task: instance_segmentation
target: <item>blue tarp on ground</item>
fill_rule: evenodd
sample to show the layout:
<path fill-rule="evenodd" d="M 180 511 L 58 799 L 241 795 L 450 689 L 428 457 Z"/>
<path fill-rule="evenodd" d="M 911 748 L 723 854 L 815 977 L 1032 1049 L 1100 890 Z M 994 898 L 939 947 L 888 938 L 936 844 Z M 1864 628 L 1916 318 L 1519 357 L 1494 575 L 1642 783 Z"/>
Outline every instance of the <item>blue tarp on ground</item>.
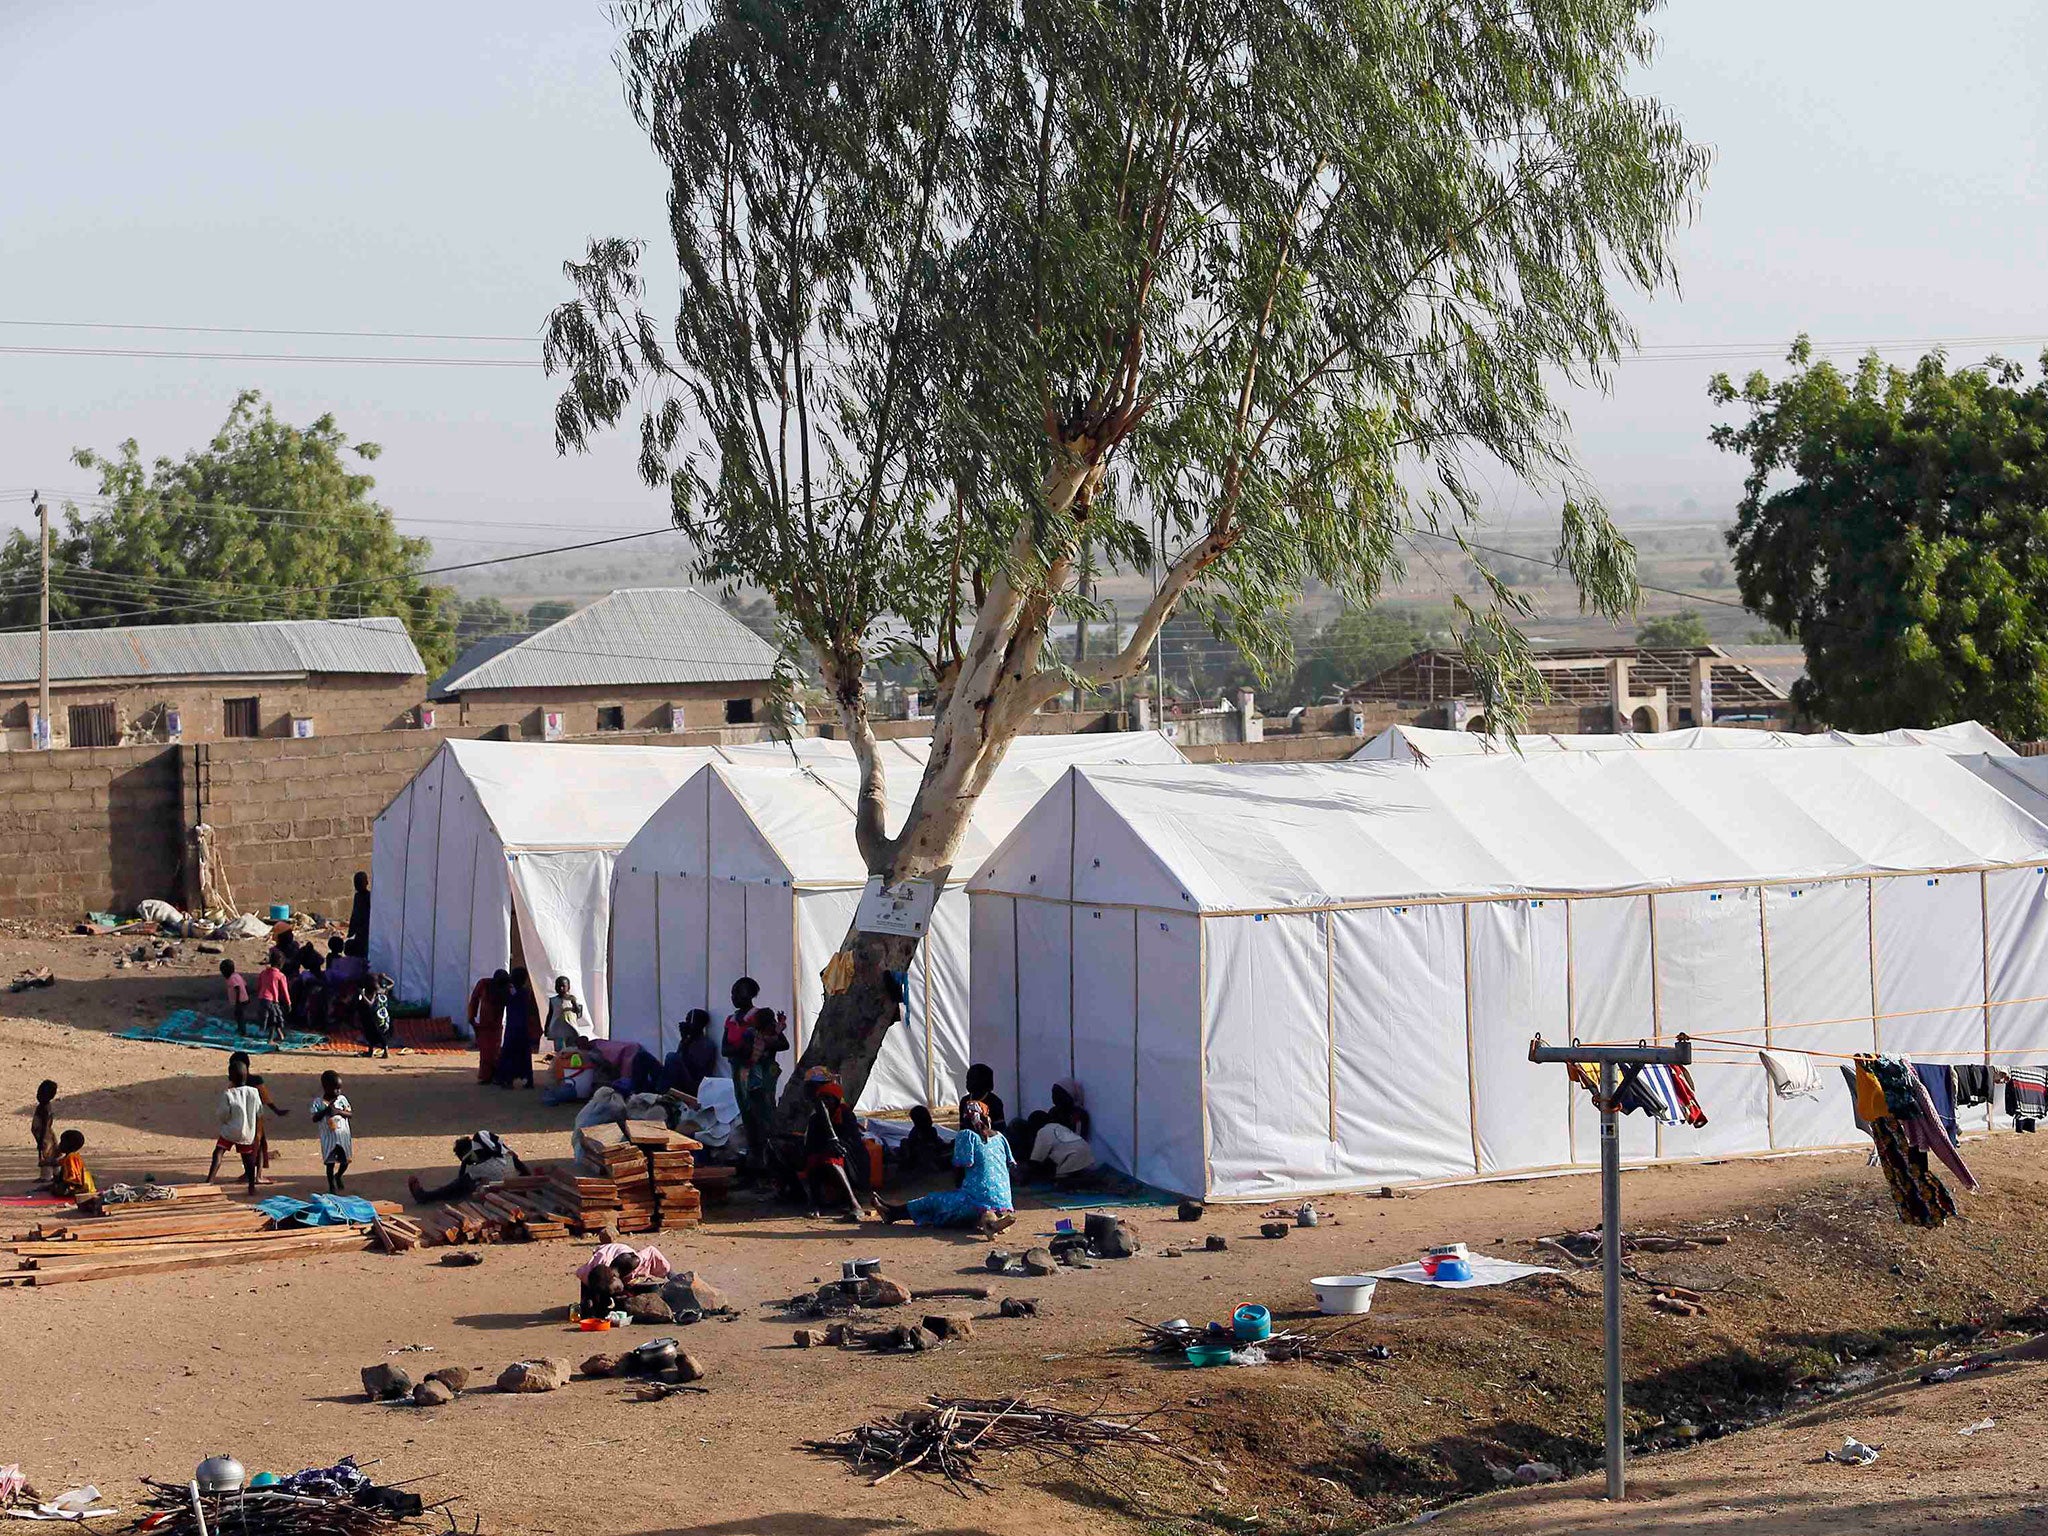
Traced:
<path fill-rule="evenodd" d="M 1085 1184 L 1066 1190 L 1024 1187 L 1022 1192 L 1034 1197 L 1036 1202 L 1057 1210 L 1080 1211 L 1118 1207 L 1170 1207 L 1178 1204 L 1182 1197 L 1129 1178 L 1112 1170 L 1104 1169 L 1084 1176 Z"/>
<path fill-rule="evenodd" d="M 376 1211 L 371 1202 L 362 1198 L 344 1195 L 316 1194 L 303 1201 L 289 1196 L 274 1196 L 257 1203 L 256 1208 L 266 1213 L 280 1226 L 295 1224 L 307 1227 L 372 1224 L 376 1219 Z"/>
<path fill-rule="evenodd" d="M 310 1051 L 326 1045 L 326 1036 L 306 1031 L 287 1031 L 282 1044 L 271 1042 L 253 1023 L 247 1033 L 240 1031 L 233 1021 L 200 1015 L 193 1009 L 176 1010 L 158 1024 L 133 1026 L 116 1032 L 116 1038 L 157 1042 L 228 1051 L 244 1051 L 252 1055 L 289 1051 Z"/>

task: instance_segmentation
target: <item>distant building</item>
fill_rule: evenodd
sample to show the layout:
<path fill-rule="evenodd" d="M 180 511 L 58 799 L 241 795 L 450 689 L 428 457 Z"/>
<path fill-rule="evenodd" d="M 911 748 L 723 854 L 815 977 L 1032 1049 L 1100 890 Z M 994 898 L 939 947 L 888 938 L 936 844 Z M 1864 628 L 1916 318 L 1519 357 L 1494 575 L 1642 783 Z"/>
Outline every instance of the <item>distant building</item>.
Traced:
<path fill-rule="evenodd" d="M 1548 685 L 1550 699 L 1532 710 L 1532 724 L 1544 730 L 1653 732 L 1714 723 L 1781 728 L 1793 726 L 1798 713 L 1790 698 L 1791 685 L 1803 672 L 1803 654 L 1798 647 L 1740 647 L 1733 651 L 1711 646 L 1671 649 L 1565 649 L 1537 652 L 1533 663 Z M 1346 702 L 1355 706 L 1390 706 L 1438 716 L 1430 722 L 1454 728 L 1485 729 L 1487 725 L 1474 674 L 1458 651 L 1426 649 L 1347 689 Z"/>
<path fill-rule="evenodd" d="M 625 732 L 686 730 L 764 724 L 777 649 L 698 591 L 680 588 L 618 590 L 536 633 L 490 637 L 471 645 L 427 691 L 436 727 L 499 729 L 513 739 L 545 739 Z"/>
<path fill-rule="evenodd" d="M 426 669 L 401 620 L 393 617 L 133 626 L 50 631 L 51 744 L 56 747 L 90 747 L 154 741 L 208 742 L 226 739 L 365 732 L 409 725 L 420 699 Z M 35 631 L 0 632 L 0 727 L 9 750 L 32 748 L 39 693 L 39 637 Z"/>

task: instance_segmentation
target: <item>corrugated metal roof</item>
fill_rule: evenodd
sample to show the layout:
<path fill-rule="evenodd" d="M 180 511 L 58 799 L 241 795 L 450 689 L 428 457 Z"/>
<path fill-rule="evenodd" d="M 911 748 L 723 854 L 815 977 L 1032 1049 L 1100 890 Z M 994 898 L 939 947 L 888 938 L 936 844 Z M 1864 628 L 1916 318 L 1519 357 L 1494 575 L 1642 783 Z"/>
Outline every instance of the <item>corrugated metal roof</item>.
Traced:
<path fill-rule="evenodd" d="M 427 692 L 429 699 L 440 699 L 448 696 L 448 686 L 453 680 L 463 677 L 487 661 L 528 638 L 526 633 L 509 633 L 488 636 L 474 642 L 463 649 L 450 667 L 430 684 Z"/>
<path fill-rule="evenodd" d="M 435 684 L 437 697 L 479 691 L 602 685 L 614 686 L 766 681 L 773 673 L 778 651 L 701 593 L 685 587 L 617 590 L 574 614 L 466 667 L 460 663 Z"/>
<path fill-rule="evenodd" d="M 51 630 L 50 675 L 54 682 L 78 682 L 135 678 L 298 674 L 303 673 L 403 675 L 424 674 L 424 664 L 398 617 L 372 617 L 364 619 L 272 621 Z M 35 682 L 39 676 L 39 641 L 36 632 L 0 633 L 0 683 Z"/>

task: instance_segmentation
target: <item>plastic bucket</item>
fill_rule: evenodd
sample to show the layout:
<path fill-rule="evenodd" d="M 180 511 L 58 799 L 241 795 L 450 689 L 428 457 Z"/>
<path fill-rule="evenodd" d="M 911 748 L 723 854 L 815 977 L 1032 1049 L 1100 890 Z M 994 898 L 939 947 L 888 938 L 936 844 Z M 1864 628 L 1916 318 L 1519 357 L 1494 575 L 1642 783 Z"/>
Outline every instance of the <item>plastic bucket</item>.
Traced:
<path fill-rule="evenodd" d="M 1320 1312 L 1326 1315 L 1349 1315 L 1369 1312 L 1377 1284 L 1376 1278 L 1363 1275 L 1333 1275 L 1313 1278 L 1310 1282 L 1316 1293 Z"/>
<path fill-rule="evenodd" d="M 269 908 L 269 920 L 273 922 L 282 922 L 289 921 L 292 917 L 292 909 L 288 903 L 273 903 Z"/>
<path fill-rule="evenodd" d="M 1267 1339 L 1271 1333 L 1270 1312 L 1264 1305 L 1248 1304 L 1237 1308 L 1233 1314 L 1232 1330 L 1236 1339 L 1243 1342 L 1258 1342 Z"/>

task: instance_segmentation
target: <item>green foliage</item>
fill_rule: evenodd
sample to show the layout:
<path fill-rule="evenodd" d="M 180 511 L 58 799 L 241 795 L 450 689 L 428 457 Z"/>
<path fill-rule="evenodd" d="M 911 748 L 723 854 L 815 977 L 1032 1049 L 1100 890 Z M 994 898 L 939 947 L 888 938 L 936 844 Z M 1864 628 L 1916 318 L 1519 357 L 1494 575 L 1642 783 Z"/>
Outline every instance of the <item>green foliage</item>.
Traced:
<path fill-rule="evenodd" d="M 576 606 L 573 602 L 561 600 L 544 600 L 530 605 L 524 614 L 524 627 L 536 631 L 556 623 L 574 614 Z"/>
<path fill-rule="evenodd" d="M 1712 644 L 1710 633 L 1702 617 L 1695 610 L 1681 609 L 1676 614 L 1652 616 L 1639 629 L 1634 640 L 1637 646 L 1646 649 L 1690 649 Z"/>
<path fill-rule="evenodd" d="M 1121 655 L 1086 666 L 1089 684 L 1134 674 L 1176 603 L 1271 674 L 1287 671 L 1291 603 L 1314 580 L 1366 609 L 1411 547 L 1457 546 L 1493 470 L 1565 495 L 1558 557 L 1588 605 L 1611 616 L 1634 604 L 1634 554 L 1577 479 L 1550 380 L 1599 382 L 1632 338 L 1616 289 L 1658 287 L 1705 161 L 1666 112 L 1627 85 L 1654 47 L 1641 0 L 1326 4 L 965 0 L 627 0 L 621 60 L 628 103 L 665 167 L 680 286 L 671 322 L 647 311 L 637 243 L 599 239 L 567 270 L 576 295 L 549 318 L 544 361 L 567 379 L 555 423 L 564 450 L 637 416 L 644 477 L 665 489 L 711 580 L 759 586 L 822 659 L 846 711 L 859 708 L 849 675 L 890 645 L 914 644 L 940 680 L 942 714 L 958 677 L 994 735 L 1072 679 L 1047 641 L 1054 622 L 1100 612 L 1075 579 L 1084 543 L 1107 568 L 1161 570 L 1161 595 Z M 1459 603 L 1464 645 L 1495 679 L 1489 713 L 1509 724 L 1536 679 L 1513 623 L 1528 603 L 1483 565 L 1477 601 Z"/>
<path fill-rule="evenodd" d="M 432 676 L 452 658 L 454 626 L 444 590 L 424 585 L 417 574 L 432 550 L 427 541 L 398 534 L 389 511 L 370 498 L 375 481 L 348 462 L 376 458 L 376 444 L 350 442 L 328 414 L 301 428 L 280 421 L 256 391 L 239 394 L 221 429 L 203 449 L 145 465 L 132 438 L 111 458 L 80 448 L 73 462 L 98 474 L 100 498 L 85 510 L 68 503 L 52 536 L 52 622 L 146 624 L 392 615 L 403 619 Z M 0 549 L 0 624 L 15 627 L 37 623 L 40 553 L 34 533 L 14 531 Z"/>
<path fill-rule="evenodd" d="M 1757 371 L 1739 389 L 1723 374 L 1712 382 L 1716 403 L 1743 407 L 1747 420 L 1713 430 L 1715 445 L 1750 460 L 1738 521 L 1728 536 L 1743 603 L 1806 646 L 1807 672 L 1795 695 L 1816 716 L 1848 730 L 1936 726 L 1974 717 L 2011 740 L 2048 736 L 2048 450 L 2048 358 L 2042 379 L 2028 385 L 2019 366 L 1994 358 L 1982 367 L 1950 370 L 1939 351 L 1905 371 L 1869 355 L 1849 374 L 1813 357 L 1803 336 L 1790 352 L 1791 372 L 1774 383 Z"/>
<path fill-rule="evenodd" d="M 516 632 L 525 627 L 517 615 L 505 604 L 493 595 L 459 601 L 454 606 L 454 641 L 457 648 L 466 647 L 486 637 Z"/>
<path fill-rule="evenodd" d="M 1335 703 L 1345 690 L 1424 649 L 1449 642 L 1442 628 L 1432 632 L 1421 616 L 1410 610 L 1386 608 L 1357 609 L 1347 608 L 1297 648 L 1304 654 L 1295 671 L 1287 696 L 1278 702 L 1287 706 Z"/>

